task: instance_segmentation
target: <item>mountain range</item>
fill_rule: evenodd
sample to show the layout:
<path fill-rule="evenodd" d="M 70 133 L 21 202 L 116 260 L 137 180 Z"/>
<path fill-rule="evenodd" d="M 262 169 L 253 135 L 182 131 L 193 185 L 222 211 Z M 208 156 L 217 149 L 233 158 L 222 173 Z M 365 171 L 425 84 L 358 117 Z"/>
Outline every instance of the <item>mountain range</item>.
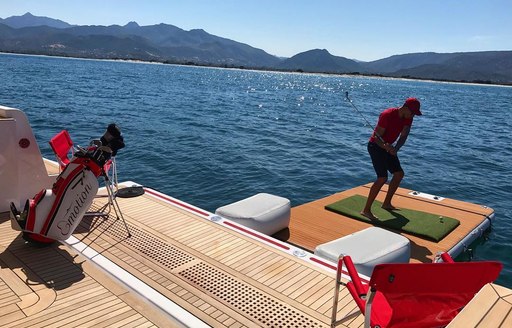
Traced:
<path fill-rule="evenodd" d="M 0 19 L 0 51 L 4 52 L 105 59 L 117 59 L 151 61 L 169 63 L 291 71 L 342 74 L 354 74 L 451 81 L 490 83 L 501 84 L 512 84 L 512 51 L 461 52 L 457 53 L 436 53 L 432 52 L 403 54 L 369 62 L 364 62 L 333 55 L 324 49 L 315 49 L 300 53 L 290 58 L 280 58 L 246 44 L 210 34 L 200 28 L 187 31 L 173 25 L 163 24 L 140 26 L 134 21 L 122 26 L 117 25 L 105 26 L 82 26 L 72 25 L 57 19 L 27 14 Z"/>

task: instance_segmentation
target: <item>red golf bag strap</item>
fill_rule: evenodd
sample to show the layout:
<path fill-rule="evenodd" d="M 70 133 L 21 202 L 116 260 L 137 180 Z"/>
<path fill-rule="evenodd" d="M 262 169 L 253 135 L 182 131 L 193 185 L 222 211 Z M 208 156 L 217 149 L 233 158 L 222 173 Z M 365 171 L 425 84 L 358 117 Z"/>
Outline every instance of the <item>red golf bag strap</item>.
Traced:
<path fill-rule="evenodd" d="M 26 201 L 29 203 L 28 215 L 27 217 L 26 230 L 33 231 L 34 231 L 35 222 L 36 208 L 37 206 L 44 197 L 46 194 L 46 189 L 43 189 L 32 199 Z"/>

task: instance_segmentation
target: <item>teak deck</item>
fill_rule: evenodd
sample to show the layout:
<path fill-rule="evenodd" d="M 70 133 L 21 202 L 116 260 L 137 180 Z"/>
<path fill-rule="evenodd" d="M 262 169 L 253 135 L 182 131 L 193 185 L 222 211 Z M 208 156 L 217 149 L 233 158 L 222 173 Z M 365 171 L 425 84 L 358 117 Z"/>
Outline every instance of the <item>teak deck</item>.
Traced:
<path fill-rule="evenodd" d="M 324 327 L 329 326 L 334 284 L 334 273 L 323 270 L 263 243 L 146 194 L 140 197 L 118 200 L 133 237 L 128 238 L 122 221 L 111 217 L 85 217 L 75 233 L 75 237 L 144 282 L 163 295 L 200 318 L 209 325 L 217 327 L 240 327 L 279 326 L 283 323 L 299 327 Z M 16 231 L 11 230 L 8 215 L 4 213 L 1 224 L 2 242 L 2 277 L 6 287 L 5 305 L 0 312 L 0 320 L 7 326 L 34 325 L 38 326 L 61 325 L 63 320 L 71 326 L 89 325 L 88 320 L 96 326 L 111 325 L 130 318 L 139 323 L 156 324 L 155 319 L 144 312 L 157 311 L 146 301 L 139 299 L 132 305 L 123 300 L 136 296 L 104 277 L 100 279 L 94 276 L 98 271 L 85 260 L 62 244 L 40 249 L 27 246 Z M 346 321 L 346 327 L 359 327 L 363 320 L 347 291 L 342 291 L 340 298 L 340 316 L 354 312 Z M 34 295 L 32 303 L 43 302 L 25 312 L 23 295 Z M 106 198 L 98 198 L 92 210 L 99 210 Z M 147 307 L 148 311 L 138 311 Z M 11 282 L 19 291 L 12 287 Z"/>
<path fill-rule="evenodd" d="M 85 218 L 75 235 L 79 239 L 133 275 L 142 280 L 163 295 L 213 327 L 254 327 L 263 326 L 276 327 L 289 325 L 295 327 L 327 327 L 330 323 L 334 285 L 334 272 L 326 271 L 266 244 L 206 219 L 204 215 L 196 214 L 175 206 L 166 198 L 151 196 L 152 191 L 147 188 L 147 193 L 142 197 L 118 200 L 133 237 L 128 238 L 121 220 L 97 218 Z M 347 291 L 342 291 L 340 299 L 340 316 L 353 313 L 347 320 L 345 327 L 359 327 L 364 321 Z M 100 199 L 94 209 L 100 209 Z"/>
<path fill-rule="evenodd" d="M 147 189 L 146 195 L 118 200 L 133 237 L 128 238 L 124 225 L 110 213 L 110 217 L 86 216 L 74 233 L 74 237 L 172 301 L 213 327 L 329 327 L 334 285 L 334 271 L 326 270 L 280 250 L 270 243 L 255 239 L 206 218 L 208 213 L 176 202 L 170 198 Z M 36 248 L 26 245 L 18 232 L 11 229 L 7 213 L 0 213 L 0 322 L 3 327 L 107 326 L 112 327 L 173 327 L 179 324 L 138 294 L 104 272 L 91 261 L 67 245 L 58 243 L 46 248 Z M 460 324 L 453 322 L 454 327 L 461 327 L 470 322 L 490 322 L 499 317 L 504 328 L 512 320 L 511 291 L 500 286 L 488 285 L 461 315 Z M 315 207 L 332 201 L 328 198 L 292 209 L 290 241 L 309 249 L 324 241 L 318 235 L 326 235 L 325 228 L 312 223 L 296 221 L 297 217 L 316 217 L 320 222 L 332 214 L 340 221 L 340 215 L 319 212 L 315 214 Z M 346 289 L 340 291 L 338 319 L 348 314 L 341 327 L 362 327 L 364 319 Z M 311 224 L 310 229 L 319 233 L 316 238 L 297 227 L 301 225 Z M 91 210 L 100 210 L 107 198 L 97 198 Z M 344 225 L 355 231 L 362 222 L 351 220 Z M 403 189 L 399 191 L 395 206 L 401 206 Z M 340 232 L 334 230 L 328 238 L 339 238 Z M 465 204 L 471 213 L 482 209 Z M 365 192 L 366 185 L 349 192 Z M 428 247 L 412 237 L 407 236 L 421 247 Z M 425 258 L 436 250 L 422 253 Z"/>
<path fill-rule="evenodd" d="M 20 233 L 11 229 L 8 213 L 0 213 L 0 327 L 73 327 L 84 326 L 107 327 L 149 327 L 162 326 L 171 321 L 154 307 L 148 304 L 140 306 L 141 300 L 127 288 L 119 284 L 92 264 L 66 246 L 58 243 L 46 248 L 36 248 L 27 246 Z"/>
<path fill-rule="evenodd" d="M 367 197 L 371 184 L 367 184 L 308 203 L 292 208 L 289 230 L 282 233 L 278 233 L 276 237 L 314 252 L 317 245 L 345 236 L 372 226 L 367 223 L 340 215 L 327 210 L 323 207 L 329 204 L 356 194 Z M 493 210 L 484 206 L 448 199 L 437 201 L 410 195 L 411 190 L 399 188 L 393 199 L 394 206 L 428 212 L 458 219 L 461 223 L 458 227 L 438 243 L 405 233 L 401 233 L 411 241 L 411 262 L 432 262 L 437 252 L 448 251 L 472 231 L 489 216 L 493 213 Z M 377 200 L 383 201 L 387 188 L 386 184 L 379 194 Z"/>
<path fill-rule="evenodd" d="M 482 288 L 478 294 L 473 299 L 446 328 L 460 328 L 477 327 L 481 328 L 508 327 L 512 327 L 512 290 L 493 284 L 488 284 Z"/>

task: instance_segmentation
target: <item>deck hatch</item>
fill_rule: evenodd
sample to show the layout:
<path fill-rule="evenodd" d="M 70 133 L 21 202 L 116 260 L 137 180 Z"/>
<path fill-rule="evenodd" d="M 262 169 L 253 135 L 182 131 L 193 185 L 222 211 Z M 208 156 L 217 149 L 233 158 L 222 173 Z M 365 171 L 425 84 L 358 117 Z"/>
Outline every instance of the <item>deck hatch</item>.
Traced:
<path fill-rule="evenodd" d="M 320 327 L 322 325 L 293 308 L 262 292 L 248 284 L 233 277 L 203 262 L 201 262 L 178 273 L 192 284 L 204 290 L 222 302 L 236 308 L 239 312 L 243 313 L 248 317 L 259 322 L 268 327 Z"/>

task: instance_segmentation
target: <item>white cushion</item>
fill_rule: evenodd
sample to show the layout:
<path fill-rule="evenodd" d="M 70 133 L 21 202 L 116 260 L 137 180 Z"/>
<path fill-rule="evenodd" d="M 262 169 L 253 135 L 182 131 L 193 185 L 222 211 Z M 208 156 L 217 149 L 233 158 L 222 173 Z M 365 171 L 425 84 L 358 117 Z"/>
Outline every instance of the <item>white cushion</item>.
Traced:
<path fill-rule="evenodd" d="M 290 219 L 290 201 L 285 198 L 265 193 L 260 193 L 250 197 L 218 208 L 214 213 L 267 235 L 271 235 L 283 229 L 288 227 Z"/>
<path fill-rule="evenodd" d="M 314 254 L 337 263 L 337 261 L 340 255 L 349 255 L 352 259 L 357 271 L 367 276 L 371 276 L 374 266 L 383 263 L 408 263 L 410 258 L 410 241 L 405 237 L 378 227 L 371 227 L 352 234 L 317 246 Z"/>

